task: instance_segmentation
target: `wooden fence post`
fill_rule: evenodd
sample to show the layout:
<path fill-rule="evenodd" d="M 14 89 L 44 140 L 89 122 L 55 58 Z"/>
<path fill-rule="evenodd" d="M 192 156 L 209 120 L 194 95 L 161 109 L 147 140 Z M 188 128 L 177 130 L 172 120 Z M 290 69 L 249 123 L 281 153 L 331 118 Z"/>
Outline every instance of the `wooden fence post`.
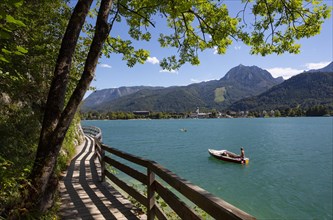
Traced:
<path fill-rule="evenodd" d="M 147 208 L 147 219 L 150 220 L 154 220 L 156 214 L 155 213 L 155 197 L 154 199 L 155 189 L 154 183 L 155 181 L 155 175 L 151 170 L 150 168 L 147 168 L 147 175 L 148 179 L 147 188 L 147 199 L 148 203 Z"/>
<path fill-rule="evenodd" d="M 102 149 L 102 144 L 101 146 L 101 181 L 104 182 L 105 182 L 105 151 L 106 150 Z"/>

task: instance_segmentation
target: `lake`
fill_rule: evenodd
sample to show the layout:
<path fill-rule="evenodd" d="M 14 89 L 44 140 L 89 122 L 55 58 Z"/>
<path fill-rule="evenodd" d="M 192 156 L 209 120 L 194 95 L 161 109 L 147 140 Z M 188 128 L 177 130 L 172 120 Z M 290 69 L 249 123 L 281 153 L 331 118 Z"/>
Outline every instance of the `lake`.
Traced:
<path fill-rule="evenodd" d="M 104 143 L 111 146 L 132 154 L 156 161 L 171 171 L 254 216 L 260 219 L 332 219 L 332 186 L 333 182 L 332 173 L 333 117 L 323 117 L 317 118 L 305 117 L 303 118 L 278 118 L 204 119 L 156 120 L 81 121 L 83 126 L 96 126 L 102 129 Z M 251 159 L 248 165 L 233 164 L 215 159 L 209 155 L 207 149 L 226 149 L 239 154 L 241 145 L 245 150 L 245 155 Z M 182 132 L 181 128 L 186 128 L 188 132 Z"/>

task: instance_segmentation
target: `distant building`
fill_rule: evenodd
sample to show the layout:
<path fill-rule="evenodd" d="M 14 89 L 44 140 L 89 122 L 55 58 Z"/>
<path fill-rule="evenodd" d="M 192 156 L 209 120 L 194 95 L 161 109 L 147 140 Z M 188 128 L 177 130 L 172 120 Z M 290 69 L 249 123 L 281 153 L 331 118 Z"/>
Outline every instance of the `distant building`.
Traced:
<path fill-rule="evenodd" d="M 190 116 L 190 118 L 210 118 L 212 113 L 200 113 L 199 108 L 198 106 L 197 109 L 195 113 L 191 113 Z"/>
<path fill-rule="evenodd" d="M 226 113 L 226 117 L 229 118 L 233 118 L 237 116 L 237 112 L 233 111 L 227 111 Z"/>

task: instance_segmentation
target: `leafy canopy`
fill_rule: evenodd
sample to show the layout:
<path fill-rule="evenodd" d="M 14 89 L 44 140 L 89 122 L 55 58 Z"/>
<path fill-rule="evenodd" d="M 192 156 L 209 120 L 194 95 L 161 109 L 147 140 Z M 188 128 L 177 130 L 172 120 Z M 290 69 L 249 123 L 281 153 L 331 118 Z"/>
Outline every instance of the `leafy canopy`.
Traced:
<path fill-rule="evenodd" d="M 125 20 L 128 25 L 128 34 L 133 40 L 142 41 L 150 41 L 152 37 L 150 30 L 155 27 L 157 20 L 163 18 L 167 21 L 167 26 L 172 32 L 160 33 L 158 41 L 162 47 L 172 47 L 177 48 L 179 53 L 163 59 L 160 64 L 163 69 L 177 69 L 186 62 L 195 65 L 199 65 L 198 51 L 215 48 L 219 54 L 224 54 L 233 41 L 241 41 L 251 47 L 251 53 L 265 55 L 273 53 L 280 54 L 284 52 L 295 53 L 300 53 L 300 46 L 296 41 L 302 38 L 307 38 L 320 33 L 321 24 L 329 17 L 332 9 L 318 0 L 242 0 L 243 6 L 237 15 L 233 17 L 230 15 L 228 7 L 233 3 L 226 4 L 221 0 L 193 0 L 189 1 L 177 0 L 118 0 L 113 4 L 112 12 L 111 27 L 117 24 L 124 25 Z M 144 49 L 135 50 L 131 40 L 126 40 L 116 36 L 109 36 L 103 52 L 107 57 L 112 53 L 118 53 L 123 54 L 123 59 L 127 61 L 128 66 L 132 67 L 137 62 L 144 63 L 150 53 Z M 93 30 L 92 25 L 86 30 Z"/>
<path fill-rule="evenodd" d="M 15 30 L 26 26 L 25 23 L 18 19 L 10 15 L 23 5 L 23 0 L 3 0 L 0 4 L 0 44 L 0 63 L 2 62 L 9 63 L 8 57 L 12 55 L 23 55 L 28 52 L 25 48 L 19 45 L 15 45 L 15 47 L 10 47 L 7 43 L 7 41 L 11 39 L 12 35 Z"/>

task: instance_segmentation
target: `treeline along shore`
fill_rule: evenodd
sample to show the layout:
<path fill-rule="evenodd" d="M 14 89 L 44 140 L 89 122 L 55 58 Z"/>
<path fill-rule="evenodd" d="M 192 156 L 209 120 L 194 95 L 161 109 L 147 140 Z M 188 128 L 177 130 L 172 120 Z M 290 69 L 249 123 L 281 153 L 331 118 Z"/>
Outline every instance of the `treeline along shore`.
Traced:
<path fill-rule="evenodd" d="M 221 111 L 221 112 L 214 109 L 209 111 L 210 110 L 205 110 L 202 112 L 185 112 L 181 113 L 163 112 L 140 111 L 128 112 L 106 112 L 90 111 L 85 113 L 81 113 L 81 118 L 84 120 L 119 120 L 142 119 L 172 119 L 195 118 L 249 118 L 272 117 L 308 117 L 333 116 L 333 110 L 325 106 L 318 105 L 310 108 L 304 109 L 300 107 L 282 109 L 257 111 Z"/>

